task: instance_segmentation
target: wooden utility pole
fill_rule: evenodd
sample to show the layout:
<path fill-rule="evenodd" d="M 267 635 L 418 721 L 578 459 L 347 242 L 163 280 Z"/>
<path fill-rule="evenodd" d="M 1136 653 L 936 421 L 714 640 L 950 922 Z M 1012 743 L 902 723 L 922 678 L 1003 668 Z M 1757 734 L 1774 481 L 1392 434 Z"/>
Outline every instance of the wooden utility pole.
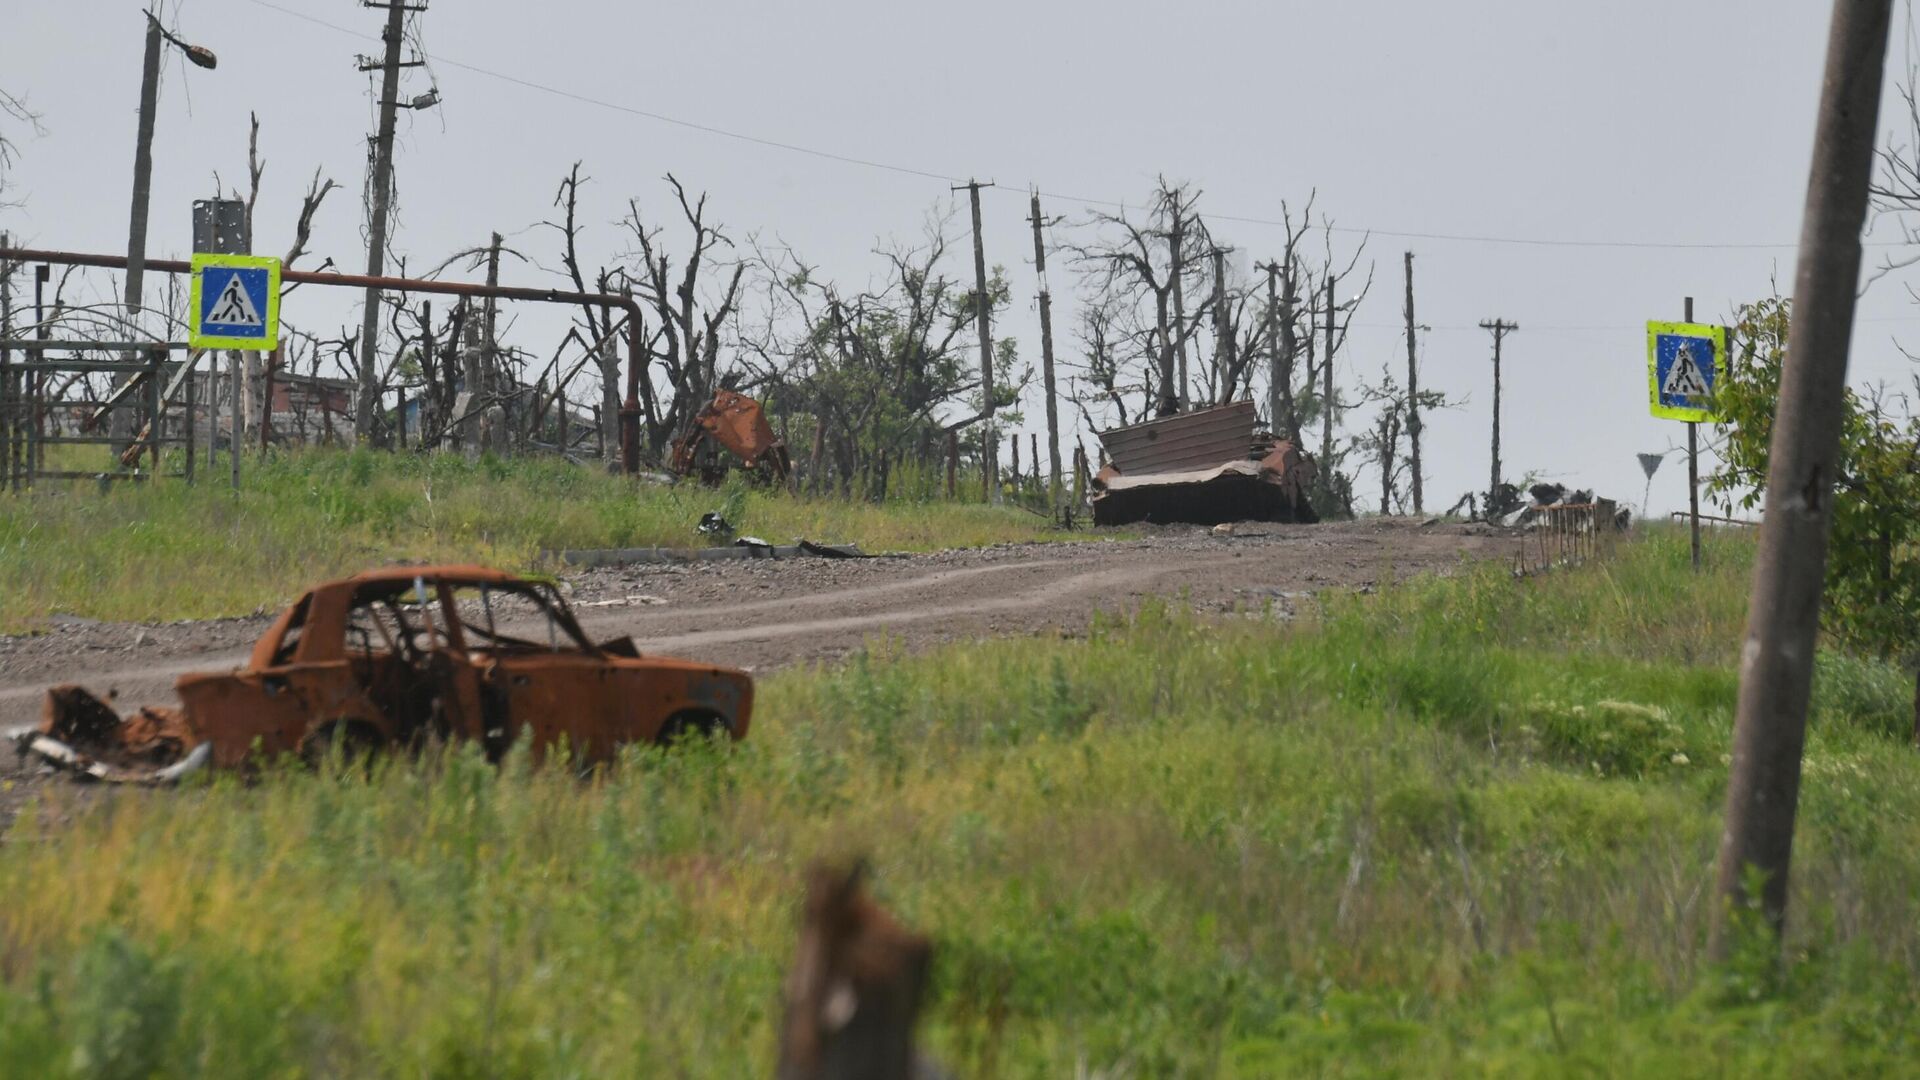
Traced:
<path fill-rule="evenodd" d="M 486 300 L 483 316 L 483 335 L 479 385 L 467 387 L 475 396 L 473 400 L 477 401 L 480 394 L 492 390 L 497 379 L 498 358 L 496 340 L 498 299 L 489 295 Z M 491 235 L 488 251 L 486 284 L 490 289 L 498 286 L 502 235 L 494 231 Z"/>
<path fill-rule="evenodd" d="M 1216 247 L 1211 251 L 1214 279 L 1213 304 L 1216 341 L 1213 365 L 1217 376 L 1231 376 L 1235 370 L 1234 357 L 1234 343 L 1228 319 L 1225 283 L 1225 255 L 1232 249 Z M 1228 384 L 1216 387 L 1217 399 L 1223 402 L 1230 399 L 1233 387 Z"/>
<path fill-rule="evenodd" d="M 972 223 L 974 265 L 976 273 L 976 325 L 981 368 L 982 409 L 981 418 L 984 422 L 982 434 L 982 464 L 983 496 L 989 501 L 997 501 L 995 478 L 997 459 L 997 441 L 993 426 L 995 409 L 991 331 L 991 306 L 984 254 L 980 188 L 994 186 L 991 182 L 984 184 L 971 179 L 964 187 L 969 191 Z"/>
<path fill-rule="evenodd" d="M 1492 320 L 1482 320 L 1479 325 L 1493 334 L 1493 393 L 1492 406 L 1490 483 L 1488 491 L 1488 516 L 1490 520 L 1498 502 L 1497 491 L 1501 482 L 1500 434 L 1501 376 L 1501 348 L 1504 336 L 1519 329 L 1519 325 L 1496 318 Z"/>
<path fill-rule="evenodd" d="M 392 187 L 393 149 L 405 14 L 410 10 L 423 9 L 424 3 L 409 4 L 404 0 L 391 0 L 383 5 L 387 10 L 387 22 L 383 35 L 384 49 L 379 128 L 375 139 L 373 175 L 370 193 L 367 276 L 385 276 L 384 261 Z M 378 401 L 378 359 L 376 346 L 380 317 L 381 289 L 369 286 L 365 296 L 359 360 L 358 387 L 354 423 L 356 441 L 364 442 L 372 437 Z"/>
<path fill-rule="evenodd" d="M 1750 870 L 1762 875 L 1760 907 L 1776 935 L 1784 927 L 1791 852 L 1838 457 L 1847 364 L 1861 255 L 1860 234 L 1868 201 L 1892 0 L 1835 0 L 1799 248 L 1792 321 L 1771 439 L 1765 510 L 1755 565 L 1740 679 L 1725 823 L 1718 859 L 1719 903 L 1713 905 L 1712 953 L 1723 958 L 1732 950 L 1727 917 L 1754 902 L 1746 887 Z"/>
<path fill-rule="evenodd" d="M 1266 338 L 1269 366 L 1269 382 L 1268 403 L 1269 427 L 1276 440 L 1283 438 L 1281 409 L 1283 389 L 1279 340 L 1277 285 L 1277 263 L 1255 264 L 1255 271 L 1265 271 L 1267 278 Z"/>
<path fill-rule="evenodd" d="M 1278 386 L 1273 422 L 1275 434 L 1289 439 L 1299 449 L 1301 442 L 1292 383 L 1295 356 L 1298 346 L 1294 316 L 1296 282 L 1290 255 L 1289 265 L 1285 268 L 1280 299 L 1279 352 L 1275 358 L 1273 376 Z M 1277 264 L 1268 263 L 1270 299 Z"/>
<path fill-rule="evenodd" d="M 1410 441 L 1409 463 L 1411 474 L 1411 492 L 1415 515 L 1424 515 L 1423 498 L 1423 486 L 1420 439 L 1422 428 L 1419 407 L 1419 391 L 1417 361 L 1417 345 L 1413 281 L 1413 252 L 1408 251 L 1404 253 L 1405 267 L 1405 317 L 1407 341 L 1407 429 Z"/>
<path fill-rule="evenodd" d="M 1058 507 L 1062 493 L 1062 467 L 1058 422 L 1057 397 L 1050 309 L 1050 291 L 1046 274 L 1046 256 L 1039 196 L 1036 189 L 1031 198 L 1031 212 L 1036 272 L 1040 283 L 1039 300 L 1045 413 L 1049 450 L 1049 471 L 1048 488 L 1050 505 Z M 1039 461 L 1036 455 L 1034 464 L 1037 471 Z"/>
<path fill-rule="evenodd" d="M 1319 474 L 1324 484 L 1330 484 L 1333 459 L 1334 397 L 1333 367 L 1336 345 L 1336 304 L 1335 295 L 1336 281 L 1330 270 L 1326 285 L 1325 353 L 1323 367 L 1322 415 L 1323 421 L 1322 460 Z"/>
<path fill-rule="evenodd" d="M 1172 206 L 1172 228 L 1170 234 L 1170 285 L 1173 310 L 1172 334 L 1175 340 L 1177 362 L 1176 375 L 1178 382 L 1173 393 L 1162 396 L 1177 402 L 1179 411 L 1184 412 L 1190 408 L 1188 354 L 1184 317 L 1183 279 L 1184 263 L 1184 235 L 1185 223 L 1177 191 Z"/>

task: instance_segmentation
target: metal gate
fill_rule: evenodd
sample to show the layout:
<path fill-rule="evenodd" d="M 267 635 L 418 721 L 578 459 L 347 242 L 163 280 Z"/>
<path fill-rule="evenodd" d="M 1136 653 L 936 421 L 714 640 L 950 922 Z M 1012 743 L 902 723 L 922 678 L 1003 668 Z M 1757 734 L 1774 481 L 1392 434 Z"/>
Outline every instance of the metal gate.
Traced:
<path fill-rule="evenodd" d="M 201 353 L 188 352 L 185 343 L 17 339 L 0 341 L 0 487 L 17 493 L 45 480 L 145 481 L 164 475 L 193 481 L 196 463 L 197 382 L 191 369 Z M 121 449 L 111 467 L 89 471 L 47 466 L 48 447 L 94 445 Z M 103 397 L 71 392 L 97 373 L 115 376 L 117 385 Z M 111 412 L 124 409 L 133 412 L 129 434 L 116 436 L 100 429 Z M 172 445 L 185 449 L 182 469 L 163 473 L 163 449 Z M 183 362 L 168 359 L 175 351 L 188 354 Z M 94 359 L 103 354 L 134 359 Z"/>

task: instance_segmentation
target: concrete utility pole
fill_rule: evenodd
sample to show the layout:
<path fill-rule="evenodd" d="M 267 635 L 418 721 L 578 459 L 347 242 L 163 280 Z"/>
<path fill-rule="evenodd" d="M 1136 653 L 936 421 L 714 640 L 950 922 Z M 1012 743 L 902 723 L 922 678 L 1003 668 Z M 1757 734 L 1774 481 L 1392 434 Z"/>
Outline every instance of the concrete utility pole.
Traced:
<path fill-rule="evenodd" d="M 1325 354 L 1323 368 L 1322 412 L 1323 416 L 1322 459 L 1320 473 L 1323 483 L 1330 483 L 1333 458 L 1334 394 L 1333 366 L 1336 346 L 1336 324 L 1335 319 L 1337 308 L 1335 296 L 1336 281 L 1330 269 L 1326 287 Z"/>
<path fill-rule="evenodd" d="M 147 21 L 139 111 L 128 246 L 128 264 L 124 284 L 124 298 L 129 320 L 142 309 L 143 283 L 152 169 L 151 145 L 156 121 L 158 81 L 163 35 L 157 19 L 151 11 L 144 13 Z"/>
<path fill-rule="evenodd" d="M 1492 436 L 1490 482 L 1488 493 L 1488 517 L 1491 518 L 1501 480 L 1500 440 L 1501 350 L 1504 335 L 1519 330 L 1518 324 L 1507 322 L 1501 319 L 1481 320 L 1479 325 L 1493 334 L 1493 362 L 1494 382 L 1491 432 Z"/>
<path fill-rule="evenodd" d="M 1413 282 L 1413 252 L 1407 251 L 1404 256 L 1405 264 L 1405 317 L 1407 341 L 1407 372 L 1408 431 L 1410 442 L 1409 462 L 1411 473 L 1411 489 L 1414 512 L 1417 516 L 1424 513 L 1420 438 L 1422 429 L 1419 408 L 1419 394 L 1417 360 L 1417 346 Z"/>
<path fill-rule="evenodd" d="M 1784 928 L 1790 860 L 1828 544 L 1849 348 L 1861 254 L 1860 235 L 1868 199 L 1892 2 L 1888 0 L 1835 0 L 1800 241 L 1790 333 L 1771 440 L 1764 516 L 1756 559 L 1740 680 L 1724 831 L 1720 845 L 1711 952 L 1724 958 L 1734 945 L 1727 927 L 1728 912 L 1742 910 L 1754 900 L 1745 889 L 1750 868 L 1763 875 L 1759 905 L 1776 935 Z"/>
<path fill-rule="evenodd" d="M 976 273 L 976 324 L 981 367 L 983 438 L 982 462 L 983 482 L 983 496 L 992 501 L 998 501 L 995 473 L 997 468 L 997 439 L 992 425 L 995 410 L 991 333 L 991 300 L 989 295 L 983 244 L 980 188 L 995 186 L 970 180 L 964 187 L 969 191 L 973 232 L 974 265 Z"/>
<path fill-rule="evenodd" d="M 387 11 L 387 23 L 383 35 L 382 83 L 379 130 L 376 137 L 369 223 L 367 276 L 384 276 L 384 261 L 392 187 L 393 149 L 405 14 L 411 10 L 424 10 L 424 3 L 410 5 L 401 0 L 392 0 L 383 5 Z M 378 405 L 378 359 L 376 346 L 380 319 L 381 289 L 371 286 L 366 290 L 359 360 L 360 366 L 354 424 L 356 440 L 364 443 L 372 436 L 374 416 Z"/>
<path fill-rule="evenodd" d="M 1048 486 L 1050 505 L 1058 508 L 1062 493 L 1062 464 L 1059 445 L 1058 410 L 1050 309 L 1050 293 L 1046 273 L 1046 256 L 1039 196 L 1036 190 L 1031 197 L 1031 220 L 1033 232 L 1036 272 L 1040 283 L 1039 300 L 1045 413 L 1049 451 L 1049 475 Z M 1034 463 L 1038 468 L 1037 454 Z"/>
<path fill-rule="evenodd" d="M 216 55 L 205 48 L 187 44 L 164 30 L 155 14 L 150 10 L 143 13 L 147 21 L 135 152 L 124 298 L 128 322 L 142 310 L 152 168 L 152 143 L 156 122 L 158 85 L 163 41 L 181 49 L 192 63 L 207 70 L 217 67 Z M 116 410 L 109 424 L 116 439 L 130 434 L 125 410 Z M 113 450 L 117 455 L 123 447 L 116 443 Z M 132 360 L 136 357 L 129 352 L 123 359 Z"/>

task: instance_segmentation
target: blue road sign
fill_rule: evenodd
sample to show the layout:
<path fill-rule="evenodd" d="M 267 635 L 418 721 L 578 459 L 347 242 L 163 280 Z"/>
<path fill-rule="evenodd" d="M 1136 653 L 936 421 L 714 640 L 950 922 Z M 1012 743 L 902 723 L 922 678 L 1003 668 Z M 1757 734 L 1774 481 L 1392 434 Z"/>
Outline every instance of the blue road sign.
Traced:
<path fill-rule="evenodd" d="M 279 264 L 278 259 L 196 254 L 192 264 L 190 346 L 201 349 L 213 348 L 271 350 L 278 344 Z"/>
<path fill-rule="evenodd" d="M 1725 328 L 1697 324 L 1648 323 L 1650 409 L 1656 417 L 1702 422 L 1715 420 L 1714 396 L 1726 367 L 1727 337 Z"/>

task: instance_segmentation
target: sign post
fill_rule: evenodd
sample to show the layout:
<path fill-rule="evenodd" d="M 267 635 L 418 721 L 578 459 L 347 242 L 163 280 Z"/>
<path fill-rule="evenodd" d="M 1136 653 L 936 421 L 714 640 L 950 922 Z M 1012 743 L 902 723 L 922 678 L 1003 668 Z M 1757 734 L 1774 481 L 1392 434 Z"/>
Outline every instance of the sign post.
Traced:
<path fill-rule="evenodd" d="M 1696 572 L 1700 565 L 1700 532 L 1698 502 L 1698 423 L 1718 420 L 1715 394 L 1727 374 L 1728 328 L 1691 323 L 1692 297 L 1685 300 L 1686 322 L 1676 323 L 1649 322 L 1647 326 L 1650 411 L 1655 417 L 1679 420 L 1688 424 L 1689 494 L 1692 563 Z"/>

